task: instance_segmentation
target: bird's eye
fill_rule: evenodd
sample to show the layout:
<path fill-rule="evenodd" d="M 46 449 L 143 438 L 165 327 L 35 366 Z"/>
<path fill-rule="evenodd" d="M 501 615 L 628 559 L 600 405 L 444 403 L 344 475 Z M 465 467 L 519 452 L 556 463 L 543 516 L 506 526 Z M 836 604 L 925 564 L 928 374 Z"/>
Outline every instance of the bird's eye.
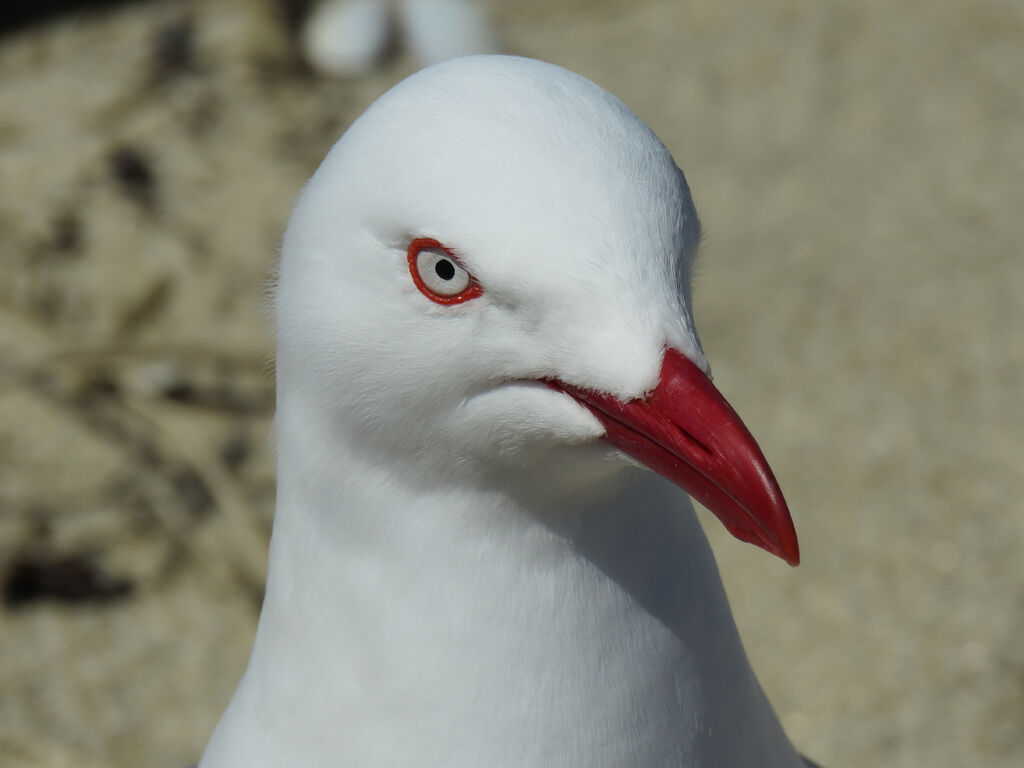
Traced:
<path fill-rule="evenodd" d="M 451 304 L 460 303 L 481 295 L 482 288 L 472 275 L 460 264 L 454 254 L 439 242 L 430 238 L 416 238 L 410 244 L 408 250 L 408 259 L 410 271 L 414 282 L 419 290 L 431 300 L 441 304 Z"/>

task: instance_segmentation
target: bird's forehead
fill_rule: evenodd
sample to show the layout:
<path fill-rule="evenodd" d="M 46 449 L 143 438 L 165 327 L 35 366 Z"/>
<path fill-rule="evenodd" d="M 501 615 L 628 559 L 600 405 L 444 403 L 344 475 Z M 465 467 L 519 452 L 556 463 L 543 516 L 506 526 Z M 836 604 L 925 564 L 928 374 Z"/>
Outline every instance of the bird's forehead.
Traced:
<path fill-rule="evenodd" d="M 638 254 L 643 258 L 673 258 L 672 248 L 697 223 L 686 185 L 667 150 L 645 124 L 612 95 L 585 79 L 554 66 L 508 57 L 476 57 L 429 69 L 405 81 L 379 100 L 347 133 L 325 165 L 338 165 L 337 178 L 360 185 L 360 205 L 365 223 L 385 236 L 430 232 L 458 247 L 505 245 L 518 251 L 516 265 L 547 257 L 553 251 L 587 269 L 605 261 L 608 268 L 628 267 Z"/>

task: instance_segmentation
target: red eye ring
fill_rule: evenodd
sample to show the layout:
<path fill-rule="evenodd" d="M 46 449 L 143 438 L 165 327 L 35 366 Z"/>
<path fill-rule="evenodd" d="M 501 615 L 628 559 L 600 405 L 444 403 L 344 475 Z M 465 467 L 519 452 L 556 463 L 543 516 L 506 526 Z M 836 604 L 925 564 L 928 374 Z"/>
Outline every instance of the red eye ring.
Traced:
<path fill-rule="evenodd" d="M 438 241 L 432 238 L 415 238 L 410 242 L 407 252 L 407 259 L 411 276 L 418 290 L 428 298 L 438 304 L 447 305 L 462 303 L 482 295 L 483 289 L 474 277 L 466 271 L 453 251 Z M 447 295 L 439 293 L 428 286 L 420 273 L 418 262 L 419 253 L 425 250 L 439 251 L 445 254 L 454 265 L 468 276 L 468 286 L 460 292 L 452 295 Z"/>

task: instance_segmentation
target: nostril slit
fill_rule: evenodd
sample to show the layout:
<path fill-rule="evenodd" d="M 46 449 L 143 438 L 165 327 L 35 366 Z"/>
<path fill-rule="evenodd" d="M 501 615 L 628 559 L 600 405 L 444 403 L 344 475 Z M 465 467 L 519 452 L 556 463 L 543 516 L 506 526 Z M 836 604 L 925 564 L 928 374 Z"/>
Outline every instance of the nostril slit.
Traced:
<path fill-rule="evenodd" d="M 715 453 L 712 450 L 708 445 L 697 438 L 678 424 L 672 423 L 673 431 L 680 436 L 682 440 L 698 448 L 703 452 L 710 457 Z"/>

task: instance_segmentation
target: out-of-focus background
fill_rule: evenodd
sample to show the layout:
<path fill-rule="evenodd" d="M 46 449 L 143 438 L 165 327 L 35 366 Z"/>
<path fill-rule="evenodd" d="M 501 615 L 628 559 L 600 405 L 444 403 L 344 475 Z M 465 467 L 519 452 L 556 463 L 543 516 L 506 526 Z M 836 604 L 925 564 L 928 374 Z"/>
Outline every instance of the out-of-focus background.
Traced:
<path fill-rule="evenodd" d="M 1024 112 L 1024 4 L 1011 0 L 809 2 L 805 0 L 490 0 L 484 4 L 503 49 L 565 65 L 617 94 L 656 130 L 687 174 L 707 228 L 696 292 L 696 318 L 719 384 L 758 437 L 790 499 L 805 561 L 794 570 L 708 526 L 752 661 L 794 742 L 824 766 L 1024 766 Z M 300 31 L 309 3 L 280 0 L 165 0 L 104 5 L 32 21 L 7 17 L 0 43 L 0 763 L 6 766 L 186 766 L 197 759 L 246 662 L 259 608 L 273 499 L 271 330 L 265 291 L 291 203 L 329 146 L 373 99 L 420 64 L 399 44 L 370 72 L 340 79 L 316 73 L 304 59 Z"/>

